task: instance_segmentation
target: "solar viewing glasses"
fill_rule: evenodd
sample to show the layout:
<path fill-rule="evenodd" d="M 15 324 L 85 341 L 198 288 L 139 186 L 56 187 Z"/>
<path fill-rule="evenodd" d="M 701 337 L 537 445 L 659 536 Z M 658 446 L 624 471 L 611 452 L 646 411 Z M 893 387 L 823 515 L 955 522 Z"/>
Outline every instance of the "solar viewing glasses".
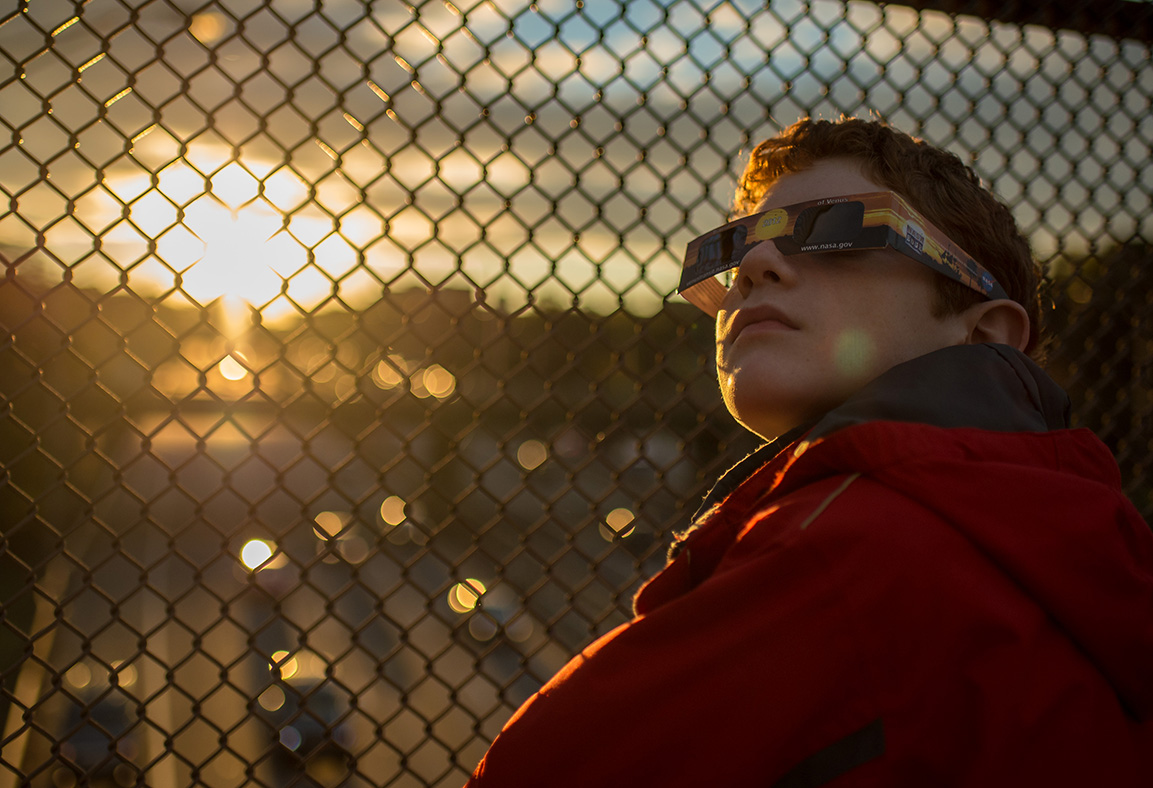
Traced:
<path fill-rule="evenodd" d="M 892 191 L 882 191 L 815 200 L 763 211 L 732 221 L 693 240 L 687 246 L 678 293 L 710 315 L 716 315 L 727 287 L 718 276 L 738 266 L 746 253 L 763 240 L 772 240 L 783 255 L 836 253 L 851 250 L 868 250 L 890 248 L 992 299 L 1009 298 L 1005 291 L 988 271 Z"/>

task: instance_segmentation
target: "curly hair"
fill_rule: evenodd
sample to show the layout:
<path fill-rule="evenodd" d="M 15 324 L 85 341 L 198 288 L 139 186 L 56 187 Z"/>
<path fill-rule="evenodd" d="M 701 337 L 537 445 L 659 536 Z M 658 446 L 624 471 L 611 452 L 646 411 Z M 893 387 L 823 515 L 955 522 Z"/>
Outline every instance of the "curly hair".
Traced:
<path fill-rule="evenodd" d="M 866 177 L 900 195 L 990 271 L 1012 299 L 1024 307 L 1029 316 L 1030 334 L 1026 352 L 1040 362 L 1044 354 L 1039 287 L 1042 273 L 1009 209 L 983 186 L 975 172 L 954 155 L 897 130 L 880 121 L 844 117 L 836 121 L 803 119 L 756 147 L 738 183 L 733 208 L 741 215 L 753 213 L 769 186 L 784 175 L 805 170 L 822 158 L 849 158 L 859 162 Z M 982 295 L 941 275 L 935 278 L 936 299 L 932 309 L 937 317 L 960 312 L 982 300 Z"/>

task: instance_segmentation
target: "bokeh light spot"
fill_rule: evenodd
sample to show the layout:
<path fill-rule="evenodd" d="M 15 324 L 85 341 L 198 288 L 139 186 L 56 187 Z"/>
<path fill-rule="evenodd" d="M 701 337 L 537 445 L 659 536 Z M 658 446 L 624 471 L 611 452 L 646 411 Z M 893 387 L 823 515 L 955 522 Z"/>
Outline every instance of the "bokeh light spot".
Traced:
<path fill-rule="evenodd" d="M 423 371 L 423 381 L 424 387 L 430 394 L 438 399 L 444 399 L 452 394 L 456 386 L 456 380 L 454 376 L 438 364 L 434 364 Z"/>
<path fill-rule="evenodd" d="M 599 527 L 602 537 L 609 541 L 627 537 L 635 531 L 635 514 L 627 508 L 615 508 L 606 516 L 605 521 Z"/>
<path fill-rule="evenodd" d="M 290 656 L 290 652 L 283 650 L 278 650 L 271 655 L 270 670 L 274 671 L 279 670 L 280 678 L 287 680 L 295 676 L 299 669 L 299 664 L 297 658 Z"/>
<path fill-rule="evenodd" d="M 263 708 L 269 711 L 275 711 L 279 709 L 284 705 L 285 697 L 283 690 L 280 687 L 274 686 L 269 687 L 259 696 L 258 701 Z"/>
<path fill-rule="evenodd" d="M 65 678 L 70 685 L 76 688 L 83 688 L 89 685 L 91 681 L 91 670 L 85 663 L 78 663 L 67 671 Z"/>
<path fill-rule="evenodd" d="M 317 537 L 321 539 L 327 539 L 335 537 L 343 531 L 351 518 L 347 513 L 341 513 L 329 511 L 325 511 L 318 514 L 314 519 L 316 526 L 313 530 Z"/>
<path fill-rule="evenodd" d="M 405 359 L 399 355 L 391 354 L 388 358 L 377 363 L 372 372 L 372 379 L 379 388 L 387 390 L 400 386 L 407 377 L 409 365 Z"/>
<path fill-rule="evenodd" d="M 405 509 L 406 505 L 404 500 L 397 496 L 393 495 L 386 498 L 382 504 L 380 510 L 380 516 L 385 523 L 391 526 L 396 526 L 405 521 Z"/>
<path fill-rule="evenodd" d="M 451 588 L 448 594 L 448 604 L 453 611 L 461 614 L 469 612 L 475 608 L 480 598 L 487 590 L 482 582 L 473 578 L 469 578 L 464 581 L 456 584 Z"/>
<path fill-rule="evenodd" d="M 250 569 L 256 569 L 267 563 L 274 553 L 275 546 L 271 543 L 267 541 L 259 539 L 252 539 L 245 543 L 241 550 L 240 556 L 244 565 Z"/>
<path fill-rule="evenodd" d="M 517 450 L 517 462 L 526 470 L 532 470 L 538 467 L 548 459 L 548 450 L 542 442 L 533 438 L 522 443 Z"/>
<path fill-rule="evenodd" d="M 491 618 L 481 615 L 476 615 L 469 619 L 468 629 L 471 636 L 478 641 L 486 641 L 491 639 L 495 635 L 498 630 L 498 626 Z"/>
<path fill-rule="evenodd" d="M 237 381 L 243 379 L 248 373 L 244 366 L 232 355 L 228 355 L 219 363 L 218 368 L 222 376 L 231 381 Z"/>
<path fill-rule="evenodd" d="M 288 749 L 294 751 L 299 748 L 302 742 L 302 737 L 295 727 L 291 726 L 286 726 L 279 731 L 279 742 Z"/>

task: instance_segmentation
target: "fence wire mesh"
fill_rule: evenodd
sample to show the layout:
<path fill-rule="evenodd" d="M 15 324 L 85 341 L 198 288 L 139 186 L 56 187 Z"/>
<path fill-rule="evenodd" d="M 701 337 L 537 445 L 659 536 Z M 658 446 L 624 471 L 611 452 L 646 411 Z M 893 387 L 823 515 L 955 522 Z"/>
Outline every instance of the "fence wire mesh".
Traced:
<path fill-rule="evenodd" d="M 459 785 L 515 707 L 590 639 L 627 619 L 632 594 L 663 562 L 664 545 L 715 476 L 754 445 L 722 411 L 711 375 L 711 325 L 673 293 L 684 243 L 727 217 L 735 177 L 751 145 L 803 115 L 874 114 L 965 157 L 1014 210 L 1047 270 L 1057 348 L 1051 367 L 1078 402 L 1077 418 L 1111 444 L 1138 507 L 1153 514 L 1150 480 L 1153 131 L 1149 4 L 1124 0 L 1069 1 L 1059 24 L 1017 8 L 960 3 L 904 6 L 834 0 L 577 0 L 378 0 L 4 0 L 0 14 L 0 185 L 8 205 L 0 217 L 0 453 L 1 785 Z"/>

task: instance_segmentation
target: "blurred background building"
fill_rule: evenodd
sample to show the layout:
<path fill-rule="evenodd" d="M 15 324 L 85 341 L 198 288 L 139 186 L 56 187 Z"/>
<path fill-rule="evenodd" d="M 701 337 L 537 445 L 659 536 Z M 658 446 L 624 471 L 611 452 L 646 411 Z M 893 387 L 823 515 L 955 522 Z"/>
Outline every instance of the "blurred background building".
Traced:
<path fill-rule="evenodd" d="M 0 786 L 460 785 L 511 712 L 586 642 L 628 619 L 632 593 L 660 567 L 672 531 L 683 527 L 712 479 L 756 445 L 722 410 L 712 377 L 712 324 L 674 295 L 684 243 L 727 218 L 736 175 L 757 141 L 804 115 L 874 114 L 963 156 L 1014 210 L 1049 275 L 1050 322 L 1059 337 L 1050 368 L 1075 396 L 1078 423 L 1094 428 L 1117 454 L 1131 496 L 1150 517 L 1151 373 L 1153 6 L 1143 0 L 1074 0 L 1050 3 L 682 0 L 77 0 L 0 2 L 0 260 L 0 680 Z"/>

